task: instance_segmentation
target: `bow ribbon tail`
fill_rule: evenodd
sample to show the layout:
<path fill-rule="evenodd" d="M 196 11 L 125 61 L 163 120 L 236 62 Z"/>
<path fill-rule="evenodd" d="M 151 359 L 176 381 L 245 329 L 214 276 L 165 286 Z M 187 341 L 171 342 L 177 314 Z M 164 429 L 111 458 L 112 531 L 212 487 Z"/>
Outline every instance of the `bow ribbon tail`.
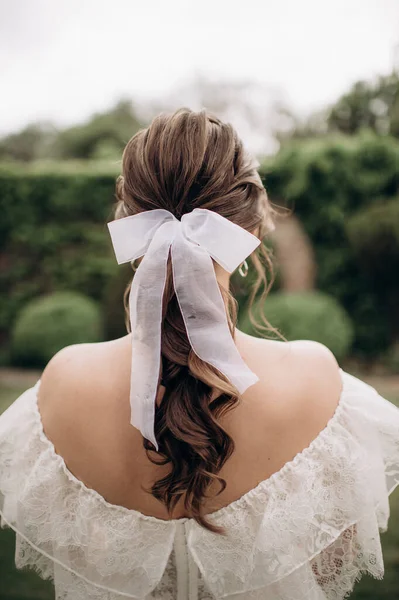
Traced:
<path fill-rule="evenodd" d="M 184 237 L 183 233 L 180 228 L 176 234 L 171 249 L 174 286 L 190 343 L 194 351 L 200 359 L 212 365 L 227 377 L 230 382 L 235 386 L 240 394 L 260 379 L 251 371 L 242 358 L 237 349 L 229 328 L 225 306 L 217 281 L 211 257 L 205 249 Z"/>
<path fill-rule="evenodd" d="M 155 438 L 154 428 L 155 406 L 160 369 L 162 312 L 163 297 L 166 280 L 168 256 L 175 229 L 174 221 L 168 221 L 159 227 L 154 236 L 143 259 L 134 276 L 129 297 L 129 307 L 132 337 L 131 376 L 130 402 L 131 410 L 131 419 L 130 423 L 141 431 L 142 435 L 152 443 L 158 452 L 158 444 Z"/>

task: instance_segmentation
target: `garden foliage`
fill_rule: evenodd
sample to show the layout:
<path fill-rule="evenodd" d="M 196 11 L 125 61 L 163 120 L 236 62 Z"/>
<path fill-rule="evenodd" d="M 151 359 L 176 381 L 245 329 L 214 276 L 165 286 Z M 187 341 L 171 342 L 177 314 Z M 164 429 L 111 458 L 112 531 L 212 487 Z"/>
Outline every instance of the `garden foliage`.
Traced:
<path fill-rule="evenodd" d="M 342 305 L 353 321 L 355 334 L 353 348 L 356 353 L 374 357 L 388 350 L 398 338 L 398 305 L 397 272 L 399 245 L 398 217 L 399 189 L 399 143 L 396 139 L 365 133 L 350 138 L 341 136 L 315 140 L 297 140 L 283 147 L 277 155 L 262 163 L 261 173 L 271 201 L 293 208 L 313 243 L 318 268 L 317 288 L 333 297 Z M 58 291 L 75 290 L 99 302 L 104 312 L 106 338 L 124 334 L 124 318 L 121 300 L 123 290 L 131 274 L 131 269 L 117 266 L 105 223 L 113 218 L 114 187 L 119 165 L 105 167 L 102 163 L 72 162 L 25 167 L 0 166 L 0 284 L 2 291 L 0 299 L 0 338 L 3 348 L 7 346 L 16 317 L 26 303 L 37 296 Z M 245 305 L 245 294 L 240 293 L 241 308 Z"/>

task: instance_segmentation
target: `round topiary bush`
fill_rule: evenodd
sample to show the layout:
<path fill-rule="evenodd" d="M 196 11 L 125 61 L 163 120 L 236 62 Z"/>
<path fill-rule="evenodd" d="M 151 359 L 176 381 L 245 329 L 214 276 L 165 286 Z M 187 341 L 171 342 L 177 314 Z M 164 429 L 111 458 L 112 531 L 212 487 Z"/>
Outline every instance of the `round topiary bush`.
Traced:
<path fill-rule="evenodd" d="M 322 343 L 332 351 L 338 360 L 343 359 L 349 352 L 354 336 L 354 329 L 350 318 L 340 304 L 332 297 L 319 291 L 289 293 L 285 292 L 271 293 L 266 299 L 264 307 L 264 314 L 272 326 L 277 328 L 289 341 L 304 339 L 312 340 Z M 245 332 L 252 335 L 256 333 L 254 328 L 249 319 L 247 309 L 239 323 L 240 328 Z M 253 312 L 256 320 L 261 322 L 259 316 L 261 307 L 256 307 Z"/>
<path fill-rule="evenodd" d="M 34 299 L 24 307 L 17 319 L 11 335 L 11 351 L 13 363 L 18 365 L 42 367 L 49 361 L 54 354 L 64 347 L 72 344 L 101 341 L 103 337 L 102 315 L 99 307 L 93 300 L 75 292 L 57 292 L 52 294 Z"/>

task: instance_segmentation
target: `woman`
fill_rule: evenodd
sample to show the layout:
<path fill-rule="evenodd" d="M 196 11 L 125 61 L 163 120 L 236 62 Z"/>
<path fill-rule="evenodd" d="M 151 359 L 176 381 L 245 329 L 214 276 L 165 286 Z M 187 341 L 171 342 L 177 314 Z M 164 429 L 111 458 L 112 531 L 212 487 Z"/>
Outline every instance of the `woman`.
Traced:
<path fill-rule="evenodd" d="M 50 361 L 40 381 L 18 399 L 0 418 L 0 505 L 2 525 L 12 527 L 17 533 L 16 565 L 34 567 L 44 578 L 53 578 L 58 600 L 119 600 L 123 598 L 312 600 L 343 599 L 363 572 L 382 578 L 383 568 L 379 531 L 386 528 L 389 514 L 388 495 L 399 482 L 399 410 L 381 397 L 375 389 L 342 370 L 327 347 L 311 341 L 290 342 L 252 338 L 235 328 L 235 305 L 229 291 L 230 273 L 238 267 L 245 276 L 249 255 L 262 283 L 261 257 L 268 258 L 260 239 L 273 228 L 274 213 L 255 167 L 231 126 L 202 111 L 198 113 L 183 109 L 170 116 L 161 115 L 129 141 L 123 155 L 123 176 L 118 180 L 116 220 L 108 225 L 118 263 L 139 261 L 129 295 L 130 334 L 116 341 L 67 347 Z"/>

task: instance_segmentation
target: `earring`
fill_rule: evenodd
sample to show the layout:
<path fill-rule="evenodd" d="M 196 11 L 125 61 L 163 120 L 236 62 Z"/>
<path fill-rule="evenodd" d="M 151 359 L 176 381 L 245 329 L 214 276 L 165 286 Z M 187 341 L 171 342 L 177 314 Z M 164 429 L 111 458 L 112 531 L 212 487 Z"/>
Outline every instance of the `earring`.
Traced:
<path fill-rule="evenodd" d="M 240 266 L 238 270 L 241 277 L 246 277 L 248 273 L 249 267 L 247 261 L 248 260 L 244 260 L 242 264 Z"/>

